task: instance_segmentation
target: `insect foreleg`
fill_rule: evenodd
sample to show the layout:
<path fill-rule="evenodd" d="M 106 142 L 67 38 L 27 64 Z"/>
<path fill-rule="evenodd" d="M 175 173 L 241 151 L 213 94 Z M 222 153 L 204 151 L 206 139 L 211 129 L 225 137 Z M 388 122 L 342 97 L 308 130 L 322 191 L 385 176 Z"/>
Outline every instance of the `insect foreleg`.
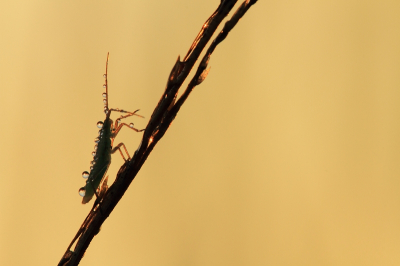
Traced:
<path fill-rule="evenodd" d="M 136 114 L 140 109 L 138 109 L 133 112 L 123 110 L 119 109 L 115 109 L 112 108 L 108 110 L 110 111 L 114 111 L 123 113 L 127 113 L 129 114 L 122 117 L 120 118 L 125 118 L 133 115 L 140 116 L 138 117 L 144 118 L 143 116 Z"/>
<path fill-rule="evenodd" d="M 133 123 L 132 123 L 129 125 L 125 123 L 120 123 L 116 128 L 113 133 L 114 135 L 114 139 L 115 137 L 118 133 L 121 130 L 122 126 L 126 126 L 131 129 L 137 132 L 141 132 L 145 130 L 143 129 L 140 130 L 133 127 Z"/>
<path fill-rule="evenodd" d="M 111 109 L 108 111 L 115 111 L 125 113 L 127 113 L 127 115 L 124 115 L 116 119 L 112 130 L 113 138 L 115 138 L 118 133 L 123 125 L 127 126 L 132 129 L 136 131 L 137 132 L 141 132 L 145 129 L 139 130 L 133 127 L 133 123 L 132 123 L 129 125 L 125 123 L 121 123 L 120 125 L 120 120 L 134 115 L 144 118 L 144 117 L 135 113 L 139 111 L 139 109 L 134 111 L 135 112 L 129 112 L 124 110 L 116 109 Z"/>

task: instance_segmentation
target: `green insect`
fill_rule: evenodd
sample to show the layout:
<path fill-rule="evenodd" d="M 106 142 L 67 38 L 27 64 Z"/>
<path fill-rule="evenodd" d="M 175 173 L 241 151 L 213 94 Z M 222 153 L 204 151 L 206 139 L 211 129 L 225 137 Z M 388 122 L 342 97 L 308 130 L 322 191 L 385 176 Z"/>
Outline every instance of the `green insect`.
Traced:
<path fill-rule="evenodd" d="M 135 115 L 143 118 L 143 116 L 136 114 L 139 110 L 132 112 L 116 109 L 108 109 L 108 91 L 107 74 L 109 54 L 108 53 L 106 64 L 106 74 L 104 74 L 105 82 L 103 86 L 107 92 L 103 93 L 104 111 L 106 113 L 106 117 L 103 122 L 99 121 L 96 126 L 100 128 L 99 135 L 95 140 L 95 151 L 92 153 L 93 157 L 93 161 L 91 162 L 90 173 L 85 170 L 82 174 L 83 178 L 87 179 L 85 186 L 79 189 L 79 195 L 83 197 L 82 204 L 86 204 L 92 199 L 93 195 L 99 196 L 99 187 L 108 169 L 111 162 L 111 154 L 115 153 L 118 150 L 121 154 L 124 160 L 126 160 L 120 148 L 123 147 L 128 156 L 128 160 L 130 160 L 129 154 L 124 144 L 120 143 L 113 148 L 113 143 L 115 138 L 122 127 L 122 126 L 126 126 L 135 131 L 140 132 L 144 130 L 139 130 L 133 127 L 133 122 L 129 125 L 125 123 L 120 123 L 120 120 Z M 127 113 L 119 118 L 117 118 L 114 124 L 110 117 L 112 111 Z"/>

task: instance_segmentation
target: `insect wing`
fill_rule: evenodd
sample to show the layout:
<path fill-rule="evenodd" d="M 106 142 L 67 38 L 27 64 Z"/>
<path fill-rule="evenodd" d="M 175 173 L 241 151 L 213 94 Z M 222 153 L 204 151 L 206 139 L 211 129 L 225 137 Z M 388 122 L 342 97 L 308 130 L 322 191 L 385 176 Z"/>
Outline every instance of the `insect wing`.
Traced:
<path fill-rule="evenodd" d="M 98 171 L 92 171 L 96 169 L 92 170 L 88 179 L 85 187 L 86 191 L 84 196 L 82 200 L 82 204 L 85 204 L 89 202 L 92 198 L 95 193 L 94 193 L 97 188 L 100 184 L 103 179 L 104 176 L 108 169 L 109 165 L 109 163 L 105 165 Z M 93 173 L 96 172 L 96 174 Z"/>

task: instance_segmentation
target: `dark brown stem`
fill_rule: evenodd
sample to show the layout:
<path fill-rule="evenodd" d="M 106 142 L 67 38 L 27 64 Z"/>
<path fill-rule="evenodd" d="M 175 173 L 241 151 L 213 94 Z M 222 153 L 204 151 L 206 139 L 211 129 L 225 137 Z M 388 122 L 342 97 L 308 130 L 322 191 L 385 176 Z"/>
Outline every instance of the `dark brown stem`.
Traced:
<path fill-rule="evenodd" d="M 217 10 L 207 19 L 182 62 L 179 57 L 172 70 L 167 82 L 166 88 L 151 117 L 143 135 L 142 141 L 135 153 L 130 161 L 126 161 L 119 170 L 115 181 L 105 193 L 100 193 L 99 199 L 95 201 L 94 205 L 90 212 L 79 229 L 58 265 L 69 266 L 78 265 L 82 257 L 93 238 L 99 231 L 100 227 L 110 214 L 118 203 L 155 146 L 165 133 L 177 114 L 177 113 L 195 86 L 199 85 L 204 79 L 208 73 L 207 66 L 211 55 L 218 44 L 226 38 L 228 34 L 250 7 L 258 1 L 256 0 L 250 0 L 244 1 L 229 21 L 226 22 L 224 27 L 211 44 L 199 65 L 196 72 L 181 97 L 176 101 L 178 91 L 190 72 L 206 45 L 221 22 L 229 13 L 238 0 L 222 0 Z M 76 245 L 73 251 L 70 250 L 76 240 Z"/>

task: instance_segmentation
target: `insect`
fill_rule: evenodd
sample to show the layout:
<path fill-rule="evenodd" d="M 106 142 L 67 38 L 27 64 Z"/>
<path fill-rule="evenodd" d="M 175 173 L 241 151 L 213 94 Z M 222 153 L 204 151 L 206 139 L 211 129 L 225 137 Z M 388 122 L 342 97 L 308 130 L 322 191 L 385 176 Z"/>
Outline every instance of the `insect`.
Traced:
<path fill-rule="evenodd" d="M 117 109 L 108 109 L 108 90 L 107 75 L 109 54 L 107 54 L 106 68 L 106 72 L 103 76 L 105 79 L 105 83 L 102 87 L 106 90 L 103 94 L 104 110 L 106 117 L 104 121 L 99 121 L 96 126 L 100 128 L 98 137 L 95 140 L 94 152 L 92 152 L 93 158 L 91 162 L 90 172 L 86 171 L 82 173 L 83 178 L 86 179 L 86 185 L 79 189 L 79 195 L 83 197 L 82 204 L 86 204 L 92 199 L 93 195 L 99 196 L 99 187 L 111 163 L 111 154 L 115 153 L 118 150 L 125 161 L 127 161 L 121 150 L 122 146 L 128 156 L 128 160 L 130 160 L 129 154 L 124 144 L 120 143 L 113 148 L 113 143 L 116 136 L 124 125 L 137 132 L 143 131 L 145 129 L 139 130 L 133 127 L 133 123 L 128 124 L 119 122 L 123 119 L 135 115 L 144 118 L 143 116 L 136 114 L 139 110 L 139 109 L 133 112 Z M 110 118 L 112 111 L 120 112 L 121 113 L 126 113 L 113 122 Z"/>

